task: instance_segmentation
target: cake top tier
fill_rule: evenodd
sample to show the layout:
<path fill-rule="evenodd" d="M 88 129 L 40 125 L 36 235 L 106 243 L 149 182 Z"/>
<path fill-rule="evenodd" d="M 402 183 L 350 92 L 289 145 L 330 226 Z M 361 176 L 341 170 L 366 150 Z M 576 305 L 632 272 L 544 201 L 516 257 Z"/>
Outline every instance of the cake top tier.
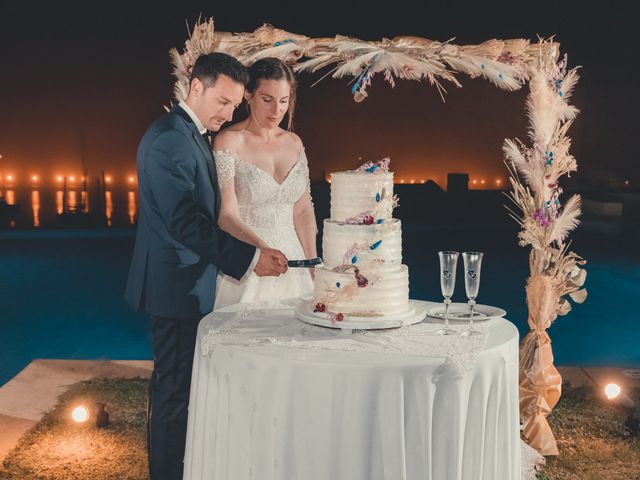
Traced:
<path fill-rule="evenodd" d="M 388 171 L 388 158 L 375 163 L 369 162 L 356 170 L 331 173 L 331 220 L 336 222 L 353 223 L 379 223 L 392 219 L 392 211 L 398 201 L 393 193 L 393 172 Z"/>

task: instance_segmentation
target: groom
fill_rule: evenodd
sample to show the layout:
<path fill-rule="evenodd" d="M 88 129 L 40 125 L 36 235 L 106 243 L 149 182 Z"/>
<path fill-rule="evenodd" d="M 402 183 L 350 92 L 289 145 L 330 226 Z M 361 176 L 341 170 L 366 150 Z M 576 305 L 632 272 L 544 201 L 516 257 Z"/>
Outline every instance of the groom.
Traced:
<path fill-rule="evenodd" d="M 150 316 L 154 364 L 149 390 L 148 433 L 148 453 L 151 479 L 181 479 L 185 444 L 188 400 L 198 321 L 213 309 L 218 269 L 239 281 L 253 270 L 258 275 L 278 276 L 286 271 L 287 259 L 280 251 L 269 249 L 258 249 L 227 234 L 218 227 L 217 222 L 220 206 L 220 191 L 210 143 L 206 137 L 207 130 L 218 131 L 225 122 L 231 120 L 234 109 L 240 104 L 248 78 L 247 69 L 234 58 L 222 53 L 212 53 L 198 58 L 192 70 L 189 93 L 185 100 L 151 124 L 140 142 L 137 154 L 140 211 L 135 245 L 125 295 L 130 305 L 137 310 L 145 310 Z"/>

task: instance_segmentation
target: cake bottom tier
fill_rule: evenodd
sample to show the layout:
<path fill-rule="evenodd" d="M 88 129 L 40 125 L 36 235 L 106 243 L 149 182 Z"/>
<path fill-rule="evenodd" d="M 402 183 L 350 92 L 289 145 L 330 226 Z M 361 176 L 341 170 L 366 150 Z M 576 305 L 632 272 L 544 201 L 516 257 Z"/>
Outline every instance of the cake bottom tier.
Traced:
<path fill-rule="evenodd" d="M 374 316 L 402 313 L 407 310 L 409 302 L 409 283 L 408 266 L 400 265 L 397 269 L 380 272 L 379 278 L 369 276 L 367 286 L 358 288 L 358 282 L 353 271 L 341 272 L 335 272 L 323 266 L 315 268 L 314 299 L 316 303 L 323 303 L 331 311 L 337 313 L 339 312 L 355 316 Z"/>

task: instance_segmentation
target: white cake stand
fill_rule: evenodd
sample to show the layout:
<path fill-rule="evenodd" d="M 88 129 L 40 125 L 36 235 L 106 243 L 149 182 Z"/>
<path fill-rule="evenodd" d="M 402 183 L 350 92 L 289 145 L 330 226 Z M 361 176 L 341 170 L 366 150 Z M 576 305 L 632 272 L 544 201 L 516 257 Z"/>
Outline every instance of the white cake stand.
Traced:
<path fill-rule="evenodd" d="M 339 329 L 346 333 L 350 333 L 355 329 L 381 329 L 396 328 L 421 322 L 425 319 L 428 305 L 423 302 L 410 300 L 407 310 L 405 312 L 375 317 L 366 317 L 349 315 L 345 314 L 343 321 L 332 323 L 326 312 L 314 312 L 315 304 L 313 301 L 300 303 L 295 309 L 295 314 L 296 318 L 306 323 L 330 328 Z"/>

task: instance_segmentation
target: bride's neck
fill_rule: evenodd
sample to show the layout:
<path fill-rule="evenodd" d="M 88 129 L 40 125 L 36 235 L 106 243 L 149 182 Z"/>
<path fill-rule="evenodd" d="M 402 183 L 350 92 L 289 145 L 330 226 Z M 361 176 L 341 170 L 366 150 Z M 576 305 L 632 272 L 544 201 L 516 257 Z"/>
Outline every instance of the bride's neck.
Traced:
<path fill-rule="evenodd" d="M 267 143 L 273 138 L 276 129 L 271 129 L 263 126 L 256 120 L 250 116 L 247 121 L 246 130 L 255 135 L 259 137 Z"/>

